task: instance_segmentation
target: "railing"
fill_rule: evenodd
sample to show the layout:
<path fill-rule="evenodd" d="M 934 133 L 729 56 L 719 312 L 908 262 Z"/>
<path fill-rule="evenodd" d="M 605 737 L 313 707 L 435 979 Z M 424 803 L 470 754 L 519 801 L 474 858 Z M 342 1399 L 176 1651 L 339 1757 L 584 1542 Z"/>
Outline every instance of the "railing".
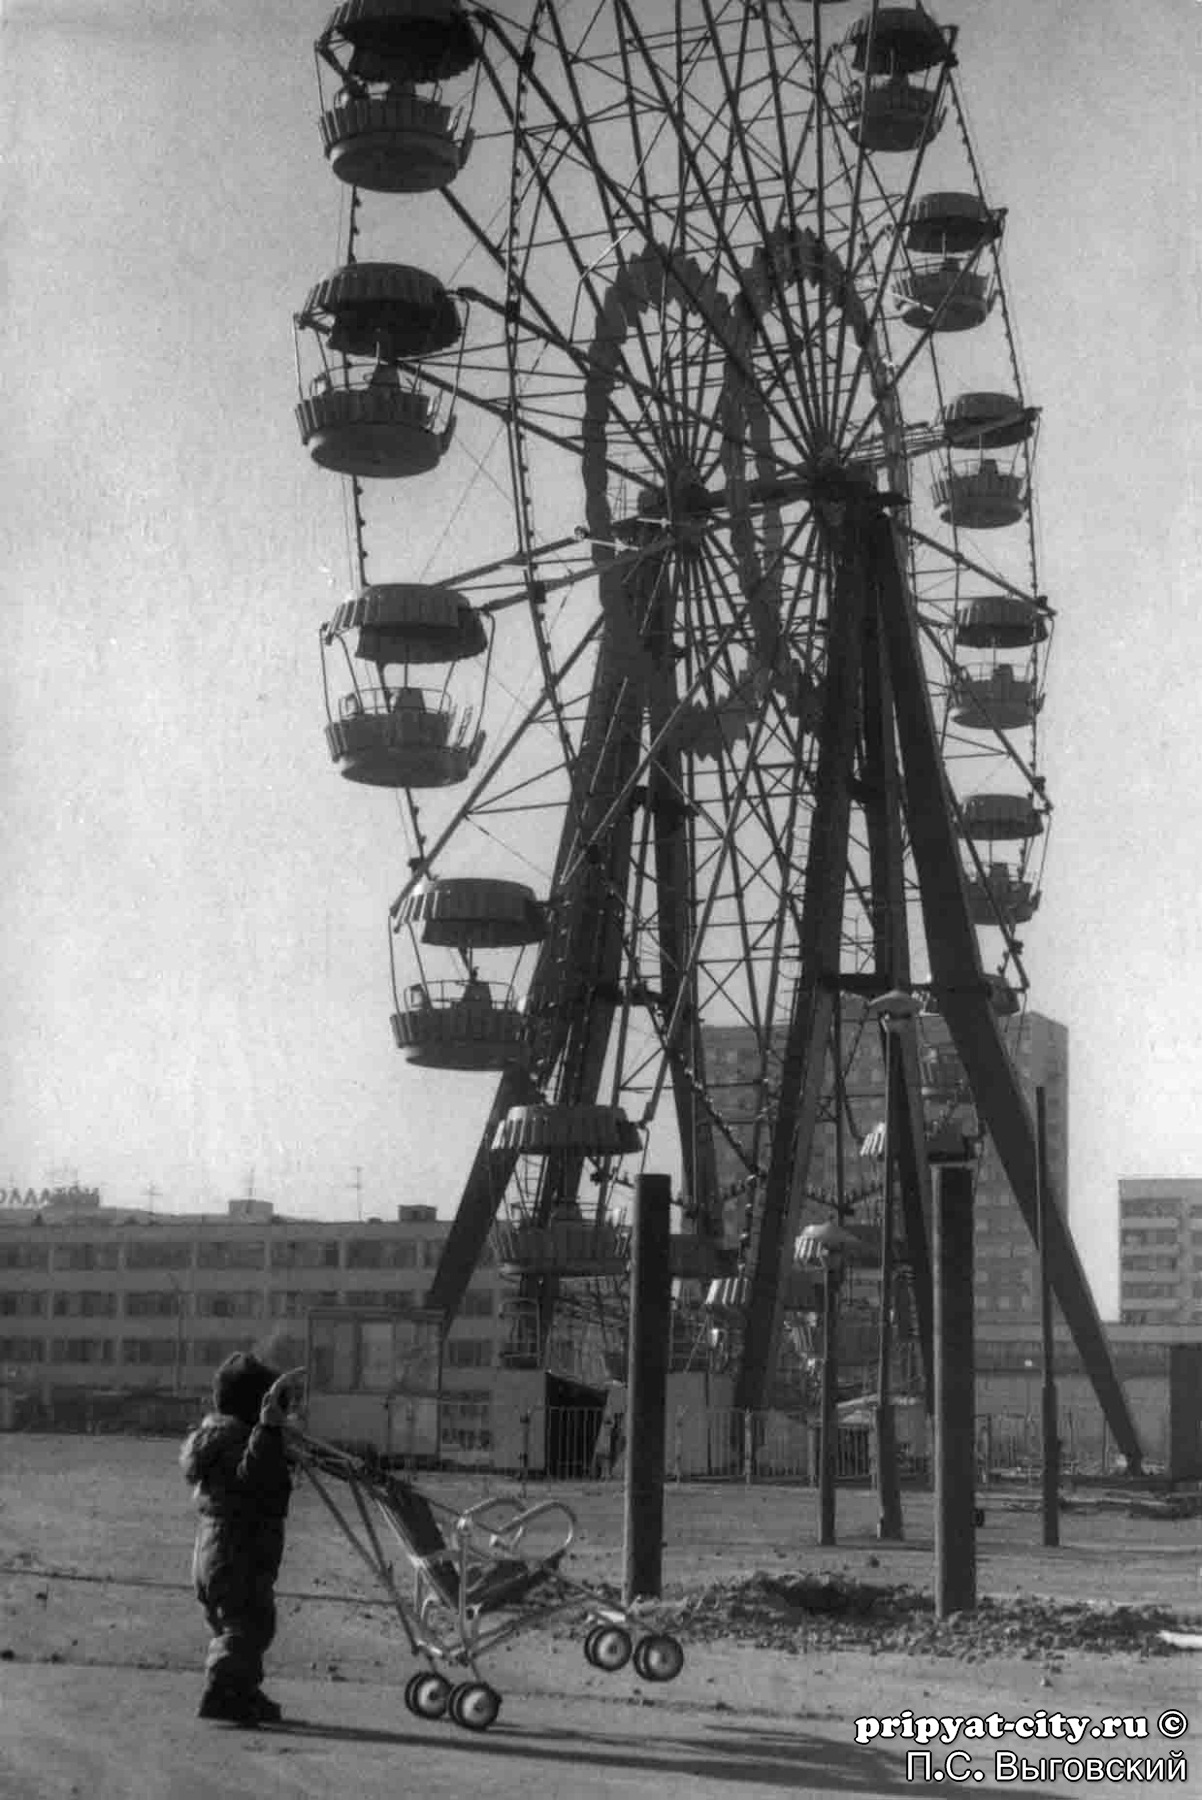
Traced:
<path fill-rule="evenodd" d="M 453 719 L 456 709 L 452 702 L 439 692 L 430 691 L 409 687 L 357 687 L 353 692 L 344 696 L 339 703 L 340 716 L 347 719 L 364 715 L 433 719 L 444 717 Z"/>
<path fill-rule="evenodd" d="M 498 981 L 472 981 L 465 978 L 433 980 L 407 984 L 402 991 L 403 1007 L 405 1011 L 442 1010 L 455 1006 L 474 1005 L 510 1010 L 521 1010 L 521 1001 L 512 985 Z"/>

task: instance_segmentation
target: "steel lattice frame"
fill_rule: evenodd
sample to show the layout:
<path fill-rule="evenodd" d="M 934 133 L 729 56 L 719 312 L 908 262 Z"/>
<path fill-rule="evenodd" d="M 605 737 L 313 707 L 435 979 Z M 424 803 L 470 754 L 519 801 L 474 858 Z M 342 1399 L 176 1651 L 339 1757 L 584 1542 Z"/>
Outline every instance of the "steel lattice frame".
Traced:
<path fill-rule="evenodd" d="M 715 1146 L 725 1139 L 755 1184 L 750 1309 L 738 1391 L 741 1405 L 761 1400 L 781 1327 L 782 1289 L 817 1130 L 831 1116 L 830 1025 L 841 995 L 923 985 L 934 991 L 1025 1216 L 1034 1220 L 1033 1131 L 995 1020 L 964 884 L 982 854 L 956 827 L 967 794 L 1022 788 L 1046 820 L 1034 723 L 1000 732 L 957 720 L 956 608 L 970 596 L 1014 597 L 1040 611 L 1028 433 L 1008 456 L 1025 501 L 1020 522 L 985 539 L 932 509 L 930 478 L 956 461 L 939 419 L 956 391 L 1001 388 L 1026 408 L 1000 268 L 1001 212 L 986 203 L 953 78 L 952 31 L 925 74 L 930 124 L 908 154 L 867 151 L 850 8 L 769 0 L 693 0 L 653 11 L 621 0 L 581 8 L 539 0 L 528 28 L 481 12 L 476 141 L 464 171 L 443 196 L 457 267 L 437 270 L 465 313 L 463 344 L 413 366 L 422 384 L 455 397 L 464 449 L 483 467 L 505 432 L 511 540 L 492 561 L 441 559 L 436 576 L 491 612 L 497 637 L 490 748 L 464 794 L 409 807 L 414 882 L 482 864 L 492 873 L 538 871 L 554 920 L 528 981 L 533 1067 L 503 1075 L 429 1300 L 453 1315 L 516 1170 L 489 1145 L 508 1106 L 532 1098 L 615 1101 L 671 1145 L 692 1230 L 716 1240 L 723 1230 Z M 918 267 L 905 228 L 921 195 L 939 189 L 974 196 L 997 230 L 960 261 L 960 286 L 976 281 L 987 300 L 979 332 L 900 323 L 896 292 Z M 1120 1442 L 1139 1452 L 1071 1239 L 1056 1219 L 1056 1290 Z M 925 1270 L 926 1163 L 914 1032 L 898 1060 L 904 1226 L 918 1272 Z M 758 1116 L 735 1130 L 706 1066 L 704 1030 L 742 1024 L 758 1046 Z M 543 1220 L 582 1183 L 581 1158 L 546 1166 L 525 1200 Z M 1046 832 L 1036 828 L 1017 851 L 1017 875 L 1034 885 Z M 1018 657 L 1022 678 L 1043 697 L 1043 632 Z M 999 973 L 1024 986 L 1013 929 L 1001 919 Z M 621 1169 L 604 1166 L 591 1193 L 612 1207 Z"/>

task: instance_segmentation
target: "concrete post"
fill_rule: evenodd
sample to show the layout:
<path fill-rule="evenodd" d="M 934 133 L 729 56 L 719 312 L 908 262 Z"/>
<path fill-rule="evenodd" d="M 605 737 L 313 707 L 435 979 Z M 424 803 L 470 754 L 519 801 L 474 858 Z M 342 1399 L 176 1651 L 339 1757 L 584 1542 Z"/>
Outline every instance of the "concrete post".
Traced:
<path fill-rule="evenodd" d="M 933 1216 L 935 1397 L 934 1442 L 935 1536 L 935 1610 L 938 1617 L 977 1608 L 975 1522 L 976 1492 L 973 1207 L 973 1166 L 965 1161 L 933 1160 L 934 1194 Z"/>
<path fill-rule="evenodd" d="M 671 1281 L 670 1266 L 671 1183 L 666 1175 L 644 1175 L 635 1180 L 630 1279 L 629 1374 L 627 1401 L 627 1452 L 624 1503 L 624 1596 L 627 1604 L 640 1597 L 658 1597 L 662 1591 L 662 1568 L 667 1380 L 670 1338 Z"/>

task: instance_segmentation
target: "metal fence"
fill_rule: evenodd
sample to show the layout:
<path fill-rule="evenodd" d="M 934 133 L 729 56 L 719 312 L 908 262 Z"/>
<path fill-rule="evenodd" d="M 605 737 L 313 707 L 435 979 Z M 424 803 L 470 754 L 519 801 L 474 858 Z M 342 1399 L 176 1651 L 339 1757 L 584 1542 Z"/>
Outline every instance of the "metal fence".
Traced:
<path fill-rule="evenodd" d="M 978 1477 L 984 1482 L 1026 1482 L 1032 1485 L 1039 1481 L 1043 1467 L 1041 1418 L 1036 1414 L 1002 1412 L 981 1416 L 977 1422 Z M 1061 1475 L 1066 1479 L 1089 1478 L 1120 1473 L 1125 1467 L 1100 1408 L 1061 1410 L 1058 1417 Z"/>
<path fill-rule="evenodd" d="M 477 1407 L 447 1398 L 442 1402 L 440 1436 L 443 1464 L 538 1480 L 617 1480 L 625 1474 L 626 1420 L 623 1413 L 603 1408 L 541 1406 L 518 1412 L 493 1411 L 485 1421 Z M 665 1433 L 665 1471 L 668 1481 L 809 1482 L 817 1461 L 817 1427 L 814 1418 L 801 1412 L 680 1407 L 668 1412 Z M 858 1425 L 839 1430 L 837 1471 L 841 1480 L 867 1479 L 870 1472 L 869 1432 Z"/>
<path fill-rule="evenodd" d="M 625 1474 L 626 1420 L 623 1413 L 600 1407 L 540 1407 L 510 1412 L 444 1398 L 441 1409 L 441 1457 L 445 1465 L 543 1481 L 618 1480 Z M 665 1475 L 670 1482 L 706 1481 L 811 1484 L 817 1481 L 819 1435 L 817 1416 L 797 1411 L 682 1407 L 669 1410 L 665 1430 Z M 1041 1464 L 1040 1420 L 1028 1415 L 995 1412 L 977 1417 L 977 1475 L 981 1483 L 1038 1482 Z M 1099 1408 L 1060 1412 L 1061 1466 L 1065 1480 L 1117 1473 L 1123 1467 Z M 873 1478 L 873 1435 L 869 1411 L 852 1423 L 841 1423 L 836 1446 L 836 1478 L 842 1482 L 867 1482 Z M 899 1458 L 902 1477 L 925 1484 L 931 1474 L 926 1422 L 907 1420 L 916 1427 L 911 1441 L 899 1431 Z"/>

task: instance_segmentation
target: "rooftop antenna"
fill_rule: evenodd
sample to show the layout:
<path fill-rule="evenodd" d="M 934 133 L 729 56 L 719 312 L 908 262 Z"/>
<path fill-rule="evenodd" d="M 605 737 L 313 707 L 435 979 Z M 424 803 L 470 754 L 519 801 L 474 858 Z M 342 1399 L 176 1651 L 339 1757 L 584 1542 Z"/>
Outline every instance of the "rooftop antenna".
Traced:
<path fill-rule="evenodd" d="M 354 1180 L 351 1185 L 356 1193 L 356 1214 L 358 1221 L 362 1223 L 362 1193 L 363 1189 L 362 1170 L 361 1166 L 356 1165 L 354 1171 Z"/>
<path fill-rule="evenodd" d="M 148 1202 L 150 1213 L 153 1217 L 155 1200 L 162 1197 L 161 1191 L 151 1182 L 143 1192 L 144 1196 Z"/>

